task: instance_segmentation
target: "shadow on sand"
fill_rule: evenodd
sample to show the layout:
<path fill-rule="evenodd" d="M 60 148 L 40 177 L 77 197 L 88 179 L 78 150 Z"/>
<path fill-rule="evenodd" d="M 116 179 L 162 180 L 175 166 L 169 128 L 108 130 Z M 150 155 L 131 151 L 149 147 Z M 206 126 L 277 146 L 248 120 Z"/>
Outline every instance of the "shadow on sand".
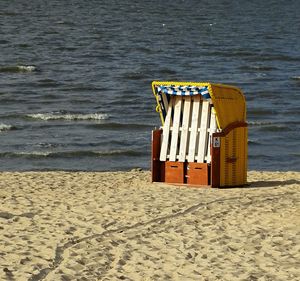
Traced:
<path fill-rule="evenodd" d="M 283 181 L 251 181 L 246 184 L 247 185 L 239 186 L 224 186 L 220 188 L 222 189 L 226 189 L 243 188 L 264 188 L 281 187 L 291 185 L 293 184 L 300 185 L 300 181 L 296 180 L 285 180 Z"/>
<path fill-rule="evenodd" d="M 291 179 L 292 180 L 278 181 L 256 181 L 248 182 L 247 186 L 244 187 L 246 188 L 257 188 L 272 187 L 276 187 L 290 185 L 295 184 L 300 185 L 300 181 Z"/>

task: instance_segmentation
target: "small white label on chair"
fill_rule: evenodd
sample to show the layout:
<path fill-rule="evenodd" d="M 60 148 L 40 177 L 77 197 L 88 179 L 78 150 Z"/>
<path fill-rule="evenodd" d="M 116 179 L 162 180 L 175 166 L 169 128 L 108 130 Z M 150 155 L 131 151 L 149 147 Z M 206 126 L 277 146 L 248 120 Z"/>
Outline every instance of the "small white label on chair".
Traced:
<path fill-rule="evenodd" d="M 214 137 L 213 140 L 213 147 L 218 147 L 216 148 L 220 147 L 220 137 Z"/>

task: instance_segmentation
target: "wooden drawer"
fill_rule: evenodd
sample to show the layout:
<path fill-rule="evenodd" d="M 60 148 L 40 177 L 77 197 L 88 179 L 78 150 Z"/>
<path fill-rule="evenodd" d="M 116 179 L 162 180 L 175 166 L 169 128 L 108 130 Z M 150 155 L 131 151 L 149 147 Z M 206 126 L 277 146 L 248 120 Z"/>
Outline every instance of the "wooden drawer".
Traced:
<path fill-rule="evenodd" d="M 209 165 L 205 163 L 187 163 L 187 183 L 193 185 L 208 185 L 210 184 L 209 177 L 210 173 L 209 172 Z"/>
<path fill-rule="evenodd" d="M 165 163 L 165 182 L 170 183 L 184 183 L 184 164 L 183 162 L 179 162 L 167 161 Z"/>

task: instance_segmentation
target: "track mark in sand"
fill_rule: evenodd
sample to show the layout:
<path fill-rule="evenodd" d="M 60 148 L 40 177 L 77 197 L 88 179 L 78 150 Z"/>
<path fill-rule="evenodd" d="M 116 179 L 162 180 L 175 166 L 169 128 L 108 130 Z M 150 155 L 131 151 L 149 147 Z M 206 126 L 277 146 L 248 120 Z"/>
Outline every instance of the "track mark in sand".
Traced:
<path fill-rule="evenodd" d="M 160 225 L 165 223 L 169 220 L 184 216 L 195 211 L 201 207 L 204 207 L 213 204 L 218 203 L 235 200 L 246 199 L 246 198 L 250 199 L 263 198 L 259 195 L 257 196 L 240 196 L 218 199 L 206 202 L 199 203 L 181 211 L 175 213 L 160 217 L 144 222 L 139 222 L 135 224 L 105 231 L 101 233 L 95 234 L 78 239 L 72 239 L 61 246 L 57 246 L 54 260 L 52 266 L 43 269 L 38 273 L 29 278 L 28 281 L 38 281 L 42 280 L 46 278 L 48 274 L 57 269 L 63 260 L 63 255 L 65 251 L 73 246 L 86 241 L 93 239 L 100 238 L 104 238 L 115 233 L 121 233 L 127 231 L 134 230 L 141 227 L 147 227 L 150 225 L 155 224 Z M 284 196 L 295 194 L 295 192 L 289 192 L 284 194 L 279 194 L 272 196 L 264 197 L 260 202 L 268 201 L 277 198 L 281 198 Z M 245 204 L 248 205 L 252 203 L 252 201 Z"/>
<path fill-rule="evenodd" d="M 40 212 L 35 213 L 31 212 L 23 213 L 18 215 L 7 212 L 0 212 L 0 218 L 6 219 L 10 219 L 16 217 L 23 217 L 32 218 Z"/>

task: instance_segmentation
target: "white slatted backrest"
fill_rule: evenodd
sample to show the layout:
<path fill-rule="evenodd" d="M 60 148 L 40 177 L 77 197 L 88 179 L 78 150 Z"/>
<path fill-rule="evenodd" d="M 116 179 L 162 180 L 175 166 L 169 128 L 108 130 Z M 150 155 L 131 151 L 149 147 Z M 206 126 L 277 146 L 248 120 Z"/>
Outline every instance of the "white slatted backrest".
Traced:
<path fill-rule="evenodd" d="M 194 97 L 192 112 L 191 125 L 191 129 L 189 145 L 188 156 L 188 162 L 194 162 L 195 158 L 196 148 L 196 142 L 198 133 L 198 129 L 199 117 L 201 113 L 200 108 L 201 105 L 200 100 L 200 95 L 198 95 Z"/>
<path fill-rule="evenodd" d="M 166 161 L 167 159 L 167 155 L 169 143 L 170 130 L 172 122 L 172 121 L 173 101 L 175 100 L 171 99 L 168 105 L 168 108 L 164 124 L 163 128 L 162 139 L 161 144 L 162 142 L 160 156 L 160 161 Z"/>
<path fill-rule="evenodd" d="M 173 123 L 171 140 L 170 153 L 169 160 L 172 161 L 176 161 L 178 141 L 180 124 L 181 111 L 182 101 L 182 97 L 180 96 L 176 96 L 175 99 L 175 105 L 174 110 Z"/>
<path fill-rule="evenodd" d="M 186 162 L 184 161 L 202 163 L 206 162 L 210 163 L 211 159 L 210 152 L 210 138 L 217 128 L 214 110 L 211 110 L 211 105 L 209 101 L 202 101 L 200 95 L 194 96 L 171 96 L 168 106 L 165 122 L 163 128 L 161 149 L 160 156 L 160 161 L 175 161 Z"/>
<path fill-rule="evenodd" d="M 182 123 L 181 136 L 180 140 L 179 157 L 179 162 L 184 162 L 186 159 L 186 155 L 188 144 L 189 137 L 190 131 L 189 132 L 190 126 L 190 117 L 192 100 L 190 96 L 184 98 L 183 116 Z"/>
<path fill-rule="evenodd" d="M 210 108 L 209 101 L 203 101 L 202 106 L 202 110 L 200 127 L 199 134 L 198 150 L 197 161 L 199 163 L 204 163 L 205 157 L 207 152 L 208 134 L 208 127 L 210 119 Z"/>

